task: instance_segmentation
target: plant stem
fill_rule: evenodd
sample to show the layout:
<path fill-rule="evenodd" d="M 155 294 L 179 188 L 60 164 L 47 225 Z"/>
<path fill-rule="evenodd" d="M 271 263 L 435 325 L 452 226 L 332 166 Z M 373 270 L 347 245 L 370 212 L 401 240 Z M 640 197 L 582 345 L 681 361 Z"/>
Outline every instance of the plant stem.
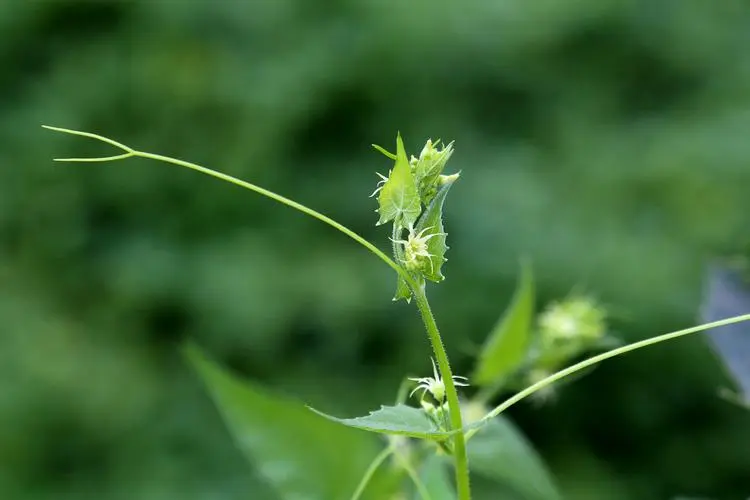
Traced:
<path fill-rule="evenodd" d="M 220 172 L 186 161 L 147 152 L 135 151 L 134 155 L 144 158 L 151 159 L 184 167 L 225 181 L 255 192 L 295 209 L 331 226 L 358 242 L 369 250 L 406 279 L 413 282 L 404 269 L 371 243 L 358 234 L 329 217 L 306 206 L 271 191 Z"/>
<path fill-rule="evenodd" d="M 559 380 L 574 373 L 600 362 L 638 349 L 666 341 L 713 328 L 750 320 L 750 314 L 744 314 L 684 329 L 639 341 L 614 349 L 592 357 L 559 371 L 517 393 L 499 405 L 487 414 L 478 424 L 490 420 L 520 401 Z M 466 433 L 466 440 L 470 439 L 477 432 L 481 430 L 482 426 L 476 425 Z"/>
<path fill-rule="evenodd" d="M 106 143 L 123 150 L 123 154 L 112 156 L 88 158 L 57 158 L 53 161 L 64 162 L 101 162 L 121 160 L 132 157 L 139 157 L 154 160 L 187 168 L 241 187 L 272 199 L 297 210 L 333 227 L 351 238 L 369 250 L 394 270 L 412 287 L 417 287 L 416 283 L 409 273 L 400 265 L 395 262 L 374 245 L 364 238 L 350 229 L 327 216 L 308 207 L 264 188 L 223 173 L 186 161 L 166 156 L 136 150 L 126 145 L 103 136 L 97 134 L 70 129 L 42 125 L 43 128 L 59 132 L 90 138 Z"/>
<path fill-rule="evenodd" d="M 395 448 L 391 445 L 389 445 L 376 456 L 370 464 L 352 496 L 350 500 L 359 500 L 375 473 L 382 463 L 394 452 Z"/>
<path fill-rule="evenodd" d="M 432 498 L 424 483 L 420 478 L 418 474 L 407 457 L 396 448 L 394 447 L 393 453 L 400 466 L 405 470 L 414 484 L 417 492 L 422 500 L 432 500 Z"/>
<path fill-rule="evenodd" d="M 471 500 L 469 470 L 465 436 L 461 430 L 463 426 L 460 405 L 457 392 L 448 358 L 436 323 L 423 287 L 414 287 L 412 291 L 418 308 L 420 312 L 428 334 L 437 362 L 441 377 L 445 386 L 451 425 L 451 430 L 456 431 L 453 438 L 454 450 L 455 472 L 458 496 L 458 500 Z"/>
<path fill-rule="evenodd" d="M 52 126 L 42 125 L 45 129 L 94 139 L 111 145 L 122 150 L 123 154 L 105 157 L 85 158 L 56 158 L 55 161 L 66 162 L 99 162 L 114 161 L 134 157 L 150 159 L 187 168 L 250 190 L 295 209 L 331 226 L 345 234 L 372 252 L 402 277 L 413 292 L 431 341 L 445 385 L 450 412 L 452 430 L 456 431 L 454 439 L 454 452 L 456 463 L 456 477 L 458 486 L 459 500 L 470 500 L 468 463 L 461 415 L 458 398 L 447 356 L 436 324 L 423 289 L 406 270 L 374 245 L 358 234 L 329 217 L 299 203 L 264 188 L 223 173 L 186 161 L 162 155 L 139 151 L 121 143 L 97 134 Z M 387 456 L 384 450 L 383 455 L 376 457 L 375 467 Z M 395 256 L 399 257 L 399 250 L 394 243 Z M 394 239 L 398 232 L 394 227 Z"/>

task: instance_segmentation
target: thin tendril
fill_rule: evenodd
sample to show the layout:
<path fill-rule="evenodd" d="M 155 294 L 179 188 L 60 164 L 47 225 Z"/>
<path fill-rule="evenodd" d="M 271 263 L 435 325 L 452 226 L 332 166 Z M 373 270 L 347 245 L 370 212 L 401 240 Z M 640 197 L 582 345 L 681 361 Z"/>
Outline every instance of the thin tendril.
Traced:
<path fill-rule="evenodd" d="M 123 150 L 124 154 L 114 156 L 87 158 L 59 158 L 54 160 L 61 162 L 99 162 L 119 160 L 131 157 L 139 157 L 163 162 L 194 170 L 255 192 L 295 209 L 331 226 L 348 236 L 366 248 L 399 274 L 409 285 L 416 287 L 417 285 L 409 273 L 374 245 L 364 238 L 350 229 L 327 216 L 308 207 L 264 188 L 223 173 L 189 162 L 166 156 L 136 150 L 119 142 L 97 134 L 52 126 L 42 125 L 43 128 L 59 132 L 90 138 L 106 143 Z"/>
<path fill-rule="evenodd" d="M 473 424 L 466 434 L 467 441 L 482 428 L 482 424 L 497 416 L 515 404 L 537 392 L 544 389 L 553 383 L 567 376 L 600 362 L 638 349 L 709 329 L 750 320 L 750 314 L 745 314 L 676 331 L 629 344 L 592 357 L 555 373 L 517 393 L 499 405 L 491 411 L 476 424 Z"/>

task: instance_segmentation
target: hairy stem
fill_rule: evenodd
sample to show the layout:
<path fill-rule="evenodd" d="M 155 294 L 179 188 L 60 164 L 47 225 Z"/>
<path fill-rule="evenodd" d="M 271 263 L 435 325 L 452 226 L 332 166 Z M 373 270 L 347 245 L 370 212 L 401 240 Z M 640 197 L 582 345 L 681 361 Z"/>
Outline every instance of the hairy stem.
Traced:
<path fill-rule="evenodd" d="M 292 200 L 266 189 L 223 173 L 186 161 L 162 155 L 139 151 L 117 141 L 92 133 L 43 125 L 45 129 L 94 139 L 111 145 L 122 150 L 123 154 L 112 156 L 88 158 L 71 158 L 55 159 L 55 161 L 80 162 L 100 162 L 120 160 L 132 157 L 146 158 L 190 169 L 244 188 L 262 195 L 295 209 L 331 226 L 348 236 L 369 250 L 399 274 L 412 289 L 429 335 L 446 388 L 446 393 L 450 409 L 451 425 L 456 432 L 454 439 L 457 485 L 458 483 L 459 500 L 470 500 L 468 461 L 458 398 L 447 356 L 436 324 L 423 289 L 404 268 L 363 237 L 327 216 Z M 373 463 L 373 471 L 368 470 L 365 476 L 365 486 L 371 475 L 387 455 L 385 451 Z"/>
<path fill-rule="evenodd" d="M 461 430 L 463 426 L 460 405 L 457 392 L 448 358 L 439 331 L 423 288 L 415 286 L 412 290 L 418 308 L 420 312 L 428 334 L 437 362 L 441 377 L 444 383 L 449 410 L 451 430 L 456 431 L 453 437 L 454 450 L 455 472 L 458 496 L 458 500 L 471 500 L 469 470 L 465 436 Z"/>

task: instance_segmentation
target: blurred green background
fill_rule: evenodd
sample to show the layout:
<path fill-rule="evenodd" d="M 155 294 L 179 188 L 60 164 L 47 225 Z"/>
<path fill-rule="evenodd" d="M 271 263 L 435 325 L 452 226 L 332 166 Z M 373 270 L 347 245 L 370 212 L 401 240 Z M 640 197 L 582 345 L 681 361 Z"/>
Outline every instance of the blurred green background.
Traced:
<path fill-rule="evenodd" d="M 41 123 L 98 132 L 144 150 L 191 160 L 270 188 L 328 214 L 387 249 L 387 229 L 374 227 L 376 202 L 367 197 L 391 163 L 369 146 L 374 142 L 392 150 L 397 129 L 414 155 L 429 137 L 457 141 L 449 169 L 463 172 L 446 205 L 449 252 L 445 283 L 431 289 L 433 306 L 458 374 L 470 370 L 473 354 L 511 297 L 521 255 L 529 255 L 535 267 L 542 304 L 578 288 L 595 293 L 611 310 L 613 332 L 630 341 L 696 323 L 707 261 L 742 246 L 750 226 L 750 4 L 736 0 L 569 0 L 403 1 L 167 0 L 75 2 L 59 0 L 5 0 L 0 6 L 0 499 L 270 499 L 259 470 L 246 466 L 207 395 L 175 351 L 178 340 L 193 337 L 219 360 L 280 393 L 338 414 L 356 414 L 392 400 L 402 376 L 427 373 L 429 347 L 414 306 L 391 302 L 396 277 L 377 259 L 331 228 L 243 190 L 183 169 L 143 160 L 87 165 L 52 164 L 52 157 L 110 154 L 101 144 L 43 131 Z M 561 391 L 555 404 L 518 406 L 509 413 L 541 451 L 569 499 L 669 499 L 680 496 L 740 499 L 750 495 L 750 415 L 717 398 L 716 390 L 729 382 L 703 339 L 695 336 L 608 362 Z"/>

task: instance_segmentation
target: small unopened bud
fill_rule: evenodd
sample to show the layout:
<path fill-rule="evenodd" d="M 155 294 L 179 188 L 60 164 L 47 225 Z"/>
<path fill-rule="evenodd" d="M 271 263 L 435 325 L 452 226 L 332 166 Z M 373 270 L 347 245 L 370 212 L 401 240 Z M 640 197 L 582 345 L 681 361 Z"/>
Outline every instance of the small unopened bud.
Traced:
<path fill-rule="evenodd" d="M 440 175 L 438 181 L 438 186 L 441 187 L 447 184 L 453 183 L 454 182 L 459 178 L 460 174 L 461 173 L 454 173 L 456 174 L 446 175 Z"/>
<path fill-rule="evenodd" d="M 441 149 L 436 148 L 440 142 L 438 139 L 434 144 L 431 139 L 428 139 L 419 156 L 419 161 L 425 163 L 428 168 L 440 169 L 441 170 L 444 168 L 445 164 L 453 153 L 452 143 Z"/>
<path fill-rule="evenodd" d="M 441 182 L 442 173 L 447 163 L 454 151 L 452 142 L 439 150 L 437 146 L 441 142 L 438 140 L 433 143 L 431 139 L 428 139 L 420 154 L 418 159 L 412 158 L 412 170 L 416 180 L 421 200 L 424 205 L 427 205 L 434 197 L 438 188 L 442 185 Z"/>
<path fill-rule="evenodd" d="M 579 342 L 587 345 L 597 341 L 603 337 L 606 331 L 605 312 L 594 301 L 587 298 L 580 297 L 552 304 L 539 316 L 539 328 L 543 343 L 548 345 L 575 342 Z"/>
<path fill-rule="evenodd" d="M 435 405 L 428 401 L 424 399 L 423 398 L 420 402 L 420 403 L 423 409 L 427 414 L 431 416 L 434 415 L 437 409 Z"/>

